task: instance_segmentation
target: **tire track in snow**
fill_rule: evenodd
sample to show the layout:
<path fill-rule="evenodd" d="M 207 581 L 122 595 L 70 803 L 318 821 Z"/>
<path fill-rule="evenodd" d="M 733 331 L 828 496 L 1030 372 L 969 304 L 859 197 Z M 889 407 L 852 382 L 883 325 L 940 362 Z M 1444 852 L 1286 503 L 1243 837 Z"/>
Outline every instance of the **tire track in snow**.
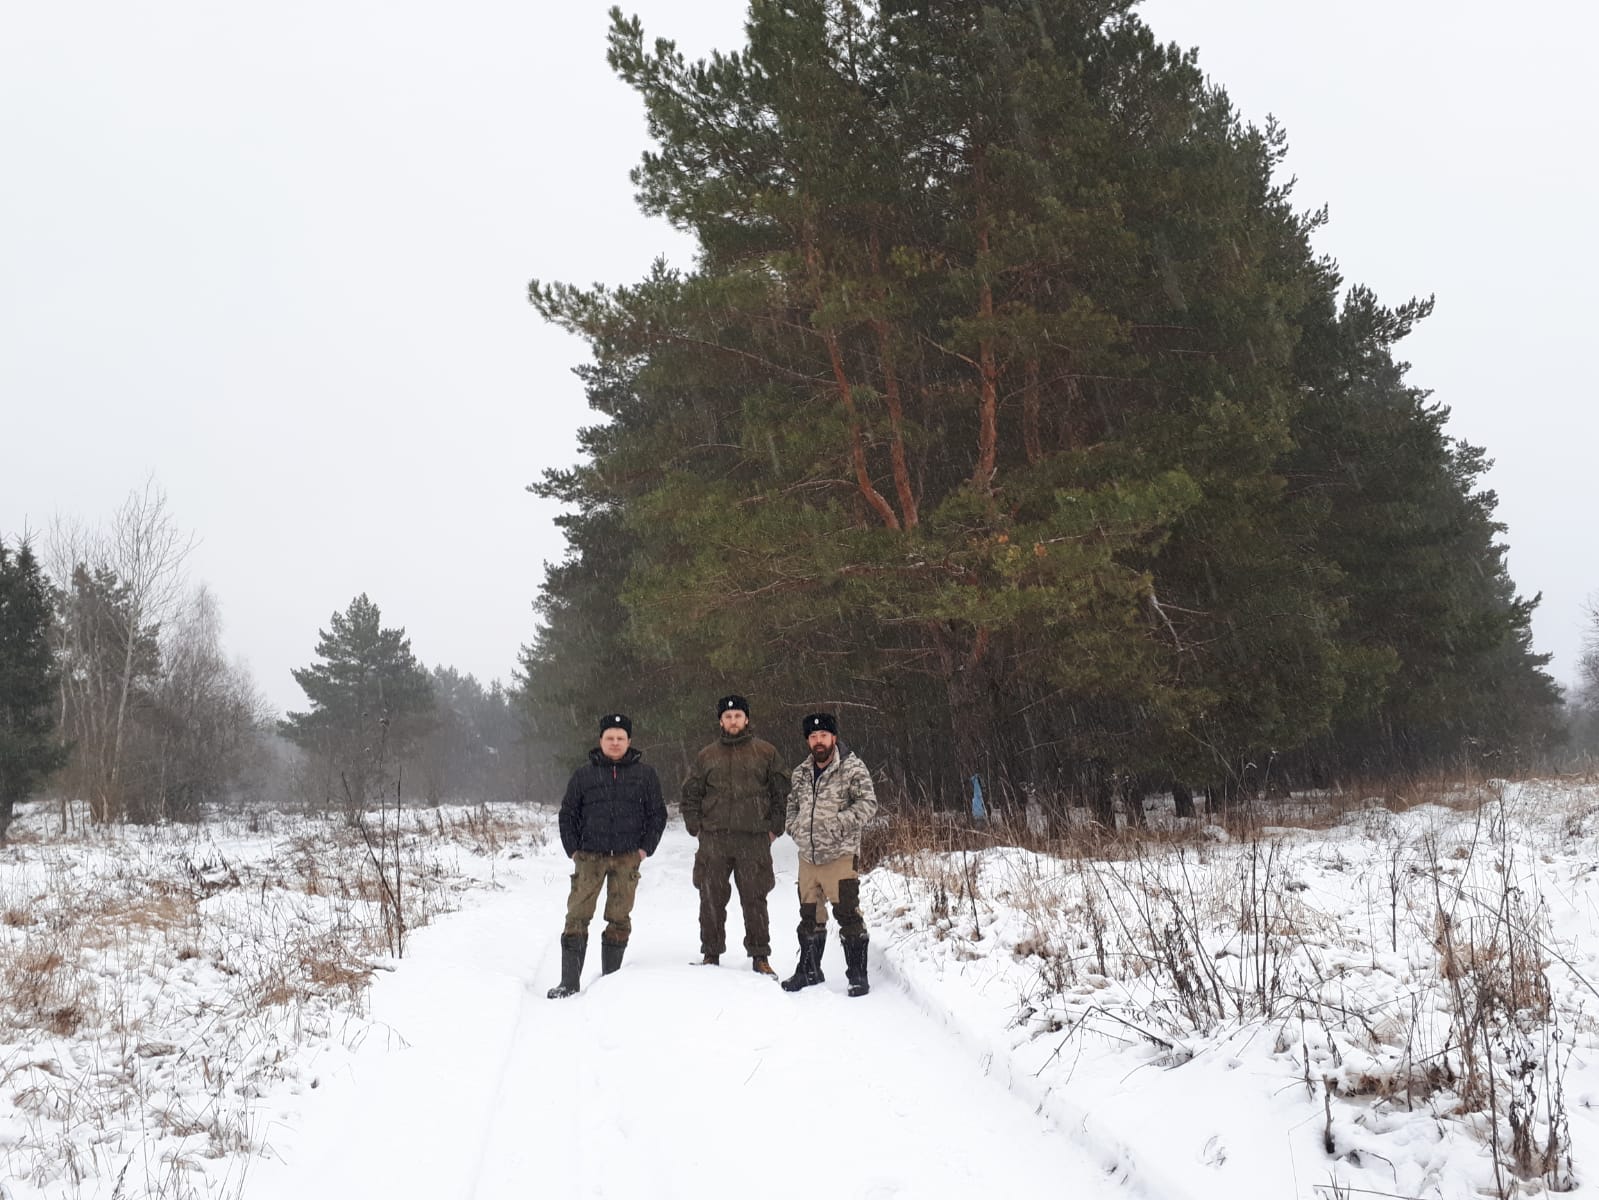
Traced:
<path fill-rule="evenodd" d="M 813 1197 L 819 1188 L 843 1197 L 969 1198 L 977 1190 L 1039 1195 L 1042 1188 L 1090 1197 L 1121 1190 L 1077 1145 L 981 1069 L 893 982 L 864 999 L 847 999 L 837 938 L 830 938 L 827 984 L 791 996 L 749 971 L 738 944 L 742 933 L 736 902 L 729 915 L 729 954 L 718 969 L 687 966 L 697 944 L 697 898 L 689 880 L 693 843 L 675 829 L 647 868 L 635 915 L 634 943 L 621 973 L 599 980 L 591 973 L 580 996 L 547 1006 L 547 1015 L 523 1024 L 496 1108 L 474 1200 L 524 1200 L 528 1196 L 647 1196 L 664 1200 L 702 1200 L 722 1196 Z M 794 953 L 794 937 L 783 918 L 794 909 L 790 846 L 784 886 L 773 895 L 776 960 Z"/>
<path fill-rule="evenodd" d="M 552 941 L 547 938 L 530 977 L 524 981 L 523 992 L 512 1027 L 506 1039 L 488 1105 L 490 1119 L 484 1122 L 465 1192 L 465 1200 L 474 1200 L 478 1197 L 483 1168 L 494 1133 L 493 1113 L 498 1111 L 500 1101 L 505 1091 L 518 1042 L 540 979 L 545 975 L 545 969 L 552 957 L 552 947 L 559 950 L 559 935 Z"/>

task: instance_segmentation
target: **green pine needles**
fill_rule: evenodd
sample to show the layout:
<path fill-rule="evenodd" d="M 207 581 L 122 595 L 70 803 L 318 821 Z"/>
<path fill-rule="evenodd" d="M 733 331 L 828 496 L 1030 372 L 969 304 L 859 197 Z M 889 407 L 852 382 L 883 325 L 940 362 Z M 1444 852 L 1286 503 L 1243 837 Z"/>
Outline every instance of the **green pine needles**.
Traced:
<path fill-rule="evenodd" d="M 973 773 L 1004 795 L 1190 783 L 1224 792 L 1259 785 L 1263 763 L 1308 777 L 1450 759 L 1469 744 L 1521 747 L 1550 725 L 1554 691 L 1525 641 L 1529 609 L 1508 583 L 1491 496 L 1472 492 L 1483 460 L 1442 433 L 1443 412 L 1406 384 L 1390 350 L 1430 305 L 1384 309 L 1310 249 L 1323 214 L 1297 212 L 1276 173 L 1286 146 L 1281 129 L 1245 125 L 1189 54 L 1159 43 L 1125 3 L 755 1 L 742 50 L 693 63 L 613 9 L 609 62 L 641 96 L 656 145 L 633 173 L 641 206 L 697 236 L 699 263 L 614 289 L 531 284 L 534 307 L 592 345 L 584 382 L 605 423 L 584 432 L 585 462 L 534 487 L 569 504 L 570 559 L 548 573 L 541 634 L 524 658 L 526 696 L 551 721 L 626 698 L 660 737 L 693 743 L 707 722 L 689 699 L 736 683 L 774 720 L 831 704 L 911 794 L 957 799 Z"/>

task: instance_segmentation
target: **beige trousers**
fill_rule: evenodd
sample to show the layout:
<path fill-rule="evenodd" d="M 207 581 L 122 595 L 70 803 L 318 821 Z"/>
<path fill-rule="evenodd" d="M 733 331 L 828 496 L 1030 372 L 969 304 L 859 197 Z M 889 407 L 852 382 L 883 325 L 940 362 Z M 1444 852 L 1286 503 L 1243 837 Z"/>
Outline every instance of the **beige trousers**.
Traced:
<path fill-rule="evenodd" d="M 827 904 L 831 903 L 842 930 L 860 928 L 861 921 L 858 909 L 858 878 L 855 868 L 855 856 L 850 854 L 821 865 L 810 864 L 801 858 L 799 862 L 798 889 L 800 906 L 815 905 L 815 917 L 818 928 L 825 928 L 827 923 Z"/>

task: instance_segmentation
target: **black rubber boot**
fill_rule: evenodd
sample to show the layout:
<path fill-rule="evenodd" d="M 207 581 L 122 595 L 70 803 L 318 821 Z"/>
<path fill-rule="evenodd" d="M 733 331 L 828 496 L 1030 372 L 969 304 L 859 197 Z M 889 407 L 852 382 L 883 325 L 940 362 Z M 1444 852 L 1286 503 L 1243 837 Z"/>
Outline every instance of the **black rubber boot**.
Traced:
<path fill-rule="evenodd" d="M 781 983 L 782 989 L 792 992 L 824 982 L 825 978 L 820 965 L 826 942 L 826 929 L 815 930 L 813 925 L 812 931 L 801 935 L 799 941 L 799 961 L 795 974 Z"/>
<path fill-rule="evenodd" d="M 562 974 L 560 983 L 548 991 L 547 996 L 552 999 L 568 997 L 579 991 L 581 973 L 586 955 L 588 936 L 584 935 L 563 935 L 560 940 L 561 948 Z"/>
<path fill-rule="evenodd" d="M 618 943 L 601 938 L 601 952 L 602 974 L 608 975 L 617 971 L 622 964 L 627 943 Z"/>
<path fill-rule="evenodd" d="M 846 939 L 840 938 L 845 955 L 849 997 L 857 997 L 867 995 L 870 989 L 868 978 L 868 938 Z"/>
<path fill-rule="evenodd" d="M 817 932 L 819 928 L 825 932 L 825 922 L 819 927 L 816 919 L 816 904 L 801 904 L 800 908 L 801 918 L 796 930 L 800 945 L 803 946 L 807 938 Z"/>

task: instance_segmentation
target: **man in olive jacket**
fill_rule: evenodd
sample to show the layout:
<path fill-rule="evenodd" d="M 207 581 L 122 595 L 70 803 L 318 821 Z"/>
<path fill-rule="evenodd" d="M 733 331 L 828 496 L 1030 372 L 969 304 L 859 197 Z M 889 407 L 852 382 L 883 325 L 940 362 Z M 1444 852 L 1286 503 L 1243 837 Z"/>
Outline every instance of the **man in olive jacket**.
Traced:
<path fill-rule="evenodd" d="M 725 915 L 731 896 L 730 879 L 737 884 L 744 922 L 744 946 L 756 972 L 776 978 L 768 960 L 771 953 L 767 897 L 776 884 L 770 845 L 782 831 L 788 779 L 773 745 L 755 736 L 749 724 L 749 703 L 736 693 L 718 700 L 719 738 L 699 752 L 681 790 L 681 811 L 688 833 L 700 840 L 693 867 L 693 881 L 699 892 L 702 965 L 716 965 L 726 949 Z"/>
<path fill-rule="evenodd" d="M 838 740 L 837 720 L 829 713 L 813 713 L 802 720 L 810 755 L 792 771 L 784 825 L 799 850 L 799 963 L 794 975 L 782 982 L 783 989 L 793 992 L 825 981 L 820 964 L 826 943 L 828 901 L 832 904 L 845 957 L 849 997 L 863 996 L 869 992 L 867 963 L 868 933 L 859 905 L 859 880 L 855 869 L 862 831 L 878 810 L 874 785 L 864 762 Z"/>

